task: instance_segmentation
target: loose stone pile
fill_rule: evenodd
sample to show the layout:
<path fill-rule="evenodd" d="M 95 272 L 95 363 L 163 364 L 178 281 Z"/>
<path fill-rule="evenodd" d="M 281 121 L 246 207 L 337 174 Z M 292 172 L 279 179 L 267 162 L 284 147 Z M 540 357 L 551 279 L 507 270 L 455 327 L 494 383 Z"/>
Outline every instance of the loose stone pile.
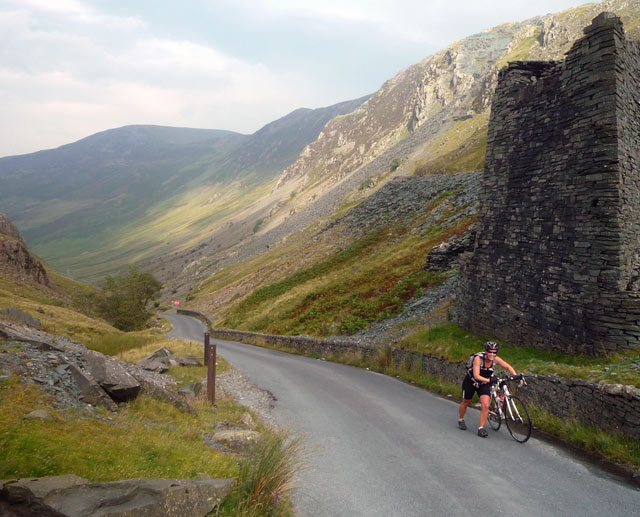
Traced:
<path fill-rule="evenodd" d="M 18 375 L 23 382 L 34 383 L 53 396 L 53 407 L 64 409 L 75 409 L 86 412 L 95 413 L 96 406 L 102 406 L 112 411 L 117 411 L 117 402 L 134 399 L 141 391 L 152 390 L 156 394 L 167 393 L 175 403 L 177 398 L 169 388 L 175 383 L 170 377 L 146 370 L 142 367 L 121 362 L 99 353 L 87 349 L 83 344 L 75 342 L 65 337 L 56 336 L 28 327 L 6 321 L 0 323 L 0 335 L 9 341 L 0 351 L 0 375 L 5 378 L 11 375 Z M 186 407 L 186 402 L 181 406 Z"/>

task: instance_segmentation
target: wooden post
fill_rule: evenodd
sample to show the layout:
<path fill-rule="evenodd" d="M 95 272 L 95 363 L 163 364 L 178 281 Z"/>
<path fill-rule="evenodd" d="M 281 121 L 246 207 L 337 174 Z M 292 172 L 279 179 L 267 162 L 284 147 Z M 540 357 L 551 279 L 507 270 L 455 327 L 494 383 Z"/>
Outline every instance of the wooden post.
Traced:
<path fill-rule="evenodd" d="M 206 354 L 208 359 L 207 366 L 207 397 L 212 406 L 215 406 L 215 391 L 216 369 L 217 349 L 216 345 L 209 345 L 208 340 L 209 335 L 205 333 L 205 340 L 207 344 L 207 350 Z"/>
<path fill-rule="evenodd" d="M 204 332 L 204 364 L 208 366 L 209 360 L 209 352 L 210 340 L 210 336 L 208 332 Z"/>

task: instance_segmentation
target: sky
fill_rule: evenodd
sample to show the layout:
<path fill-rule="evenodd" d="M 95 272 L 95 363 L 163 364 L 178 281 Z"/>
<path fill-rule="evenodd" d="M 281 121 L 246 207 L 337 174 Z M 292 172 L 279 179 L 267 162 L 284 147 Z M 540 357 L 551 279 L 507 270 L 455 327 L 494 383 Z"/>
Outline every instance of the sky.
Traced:
<path fill-rule="evenodd" d="M 249 134 L 300 107 L 319 108 L 376 92 L 382 84 L 400 71 L 460 39 L 505 22 L 518 21 L 588 3 L 580 0 L 495 0 L 6 0 L 0 0 L 0 157 L 33 152 L 70 143 L 100 131 L 131 124 L 145 124 L 229 130 Z"/>

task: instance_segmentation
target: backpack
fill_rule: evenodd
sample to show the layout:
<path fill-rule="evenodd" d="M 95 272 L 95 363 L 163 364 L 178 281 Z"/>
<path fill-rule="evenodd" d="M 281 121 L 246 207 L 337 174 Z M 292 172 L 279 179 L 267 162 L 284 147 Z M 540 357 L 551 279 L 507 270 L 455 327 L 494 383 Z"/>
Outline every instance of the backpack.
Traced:
<path fill-rule="evenodd" d="M 465 368 L 466 373 L 473 379 L 473 375 L 472 371 L 473 367 L 473 362 L 476 356 L 481 356 L 482 352 L 479 353 L 475 353 L 471 355 L 466 363 Z"/>
<path fill-rule="evenodd" d="M 468 360 L 465 366 L 465 370 L 471 379 L 473 379 L 473 362 L 475 358 L 476 357 L 480 357 L 483 362 L 484 360 L 484 352 L 479 352 L 471 355 Z M 496 363 L 494 357 L 493 362 L 493 363 L 494 368 Z"/>

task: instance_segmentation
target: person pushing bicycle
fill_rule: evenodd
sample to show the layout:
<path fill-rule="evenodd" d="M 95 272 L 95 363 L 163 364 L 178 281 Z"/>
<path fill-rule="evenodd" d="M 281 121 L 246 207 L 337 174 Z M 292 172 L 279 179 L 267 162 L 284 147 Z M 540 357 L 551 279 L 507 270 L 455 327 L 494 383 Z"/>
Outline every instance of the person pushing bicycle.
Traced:
<path fill-rule="evenodd" d="M 479 396 L 481 407 L 478 432 L 478 436 L 485 438 L 489 435 L 484 428 L 488 418 L 490 402 L 490 387 L 497 379 L 494 374 L 495 365 L 499 365 L 508 370 L 511 375 L 516 375 L 516 372 L 512 366 L 501 358 L 497 356 L 499 344 L 493 341 L 487 341 L 484 346 L 484 352 L 477 353 L 470 357 L 470 361 L 467 365 L 467 372 L 462 384 L 462 393 L 463 399 L 459 406 L 459 413 L 458 428 L 465 431 L 467 428 L 464 418 L 467 409 L 472 399 L 473 395 L 477 392 Z"/>

